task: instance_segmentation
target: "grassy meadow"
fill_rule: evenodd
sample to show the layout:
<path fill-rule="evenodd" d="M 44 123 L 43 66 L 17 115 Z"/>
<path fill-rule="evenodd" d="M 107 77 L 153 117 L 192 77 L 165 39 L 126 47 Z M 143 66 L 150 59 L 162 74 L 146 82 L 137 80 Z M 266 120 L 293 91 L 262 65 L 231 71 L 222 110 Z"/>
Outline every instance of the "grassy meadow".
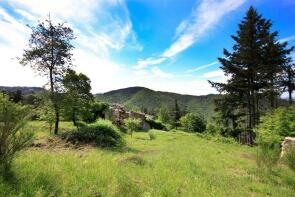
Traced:
<path fill-rule="evenodd" d="M 29 128 L 34 130 L 36 137 L 33 146 L 27 149 L 17 156 L 12 169 L 15 175 L 8 181 L 0 180 L 0 196 L 106 196 L 128 196 L 132 197 L 143 196 L 265 196 L 295 196 L 295 174 L 284 165 L 280 165 L 274 169 L 272 173 L 263 173 L 258 171 L 256 165 L 256 149 L 251 147 L 212 141 L 196 135 L 179 131 L 173 132 L 156 131 L 156 140 L 150 140 L 147 132 L 135 132 L 133 136 L 125 135 L 126 146 L 120 149 L 103 149 L 85 146 L 69 144 L 50 134 L 44 122 L 31 122 Z M 72 129 L 72 123 L 62 122 L 61 131 Z"/>

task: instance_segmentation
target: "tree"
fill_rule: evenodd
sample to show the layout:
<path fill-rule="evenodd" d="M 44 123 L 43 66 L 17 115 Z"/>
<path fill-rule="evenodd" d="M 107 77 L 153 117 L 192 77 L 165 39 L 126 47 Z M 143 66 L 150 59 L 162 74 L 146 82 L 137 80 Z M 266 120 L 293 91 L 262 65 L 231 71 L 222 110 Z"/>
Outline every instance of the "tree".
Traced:
<path fill-rule="evenodd" d="M 90 91 L 91 91 L 90 79 L 85 75 L 81 73 L 77 74 L 74 70 L 69 70 L 63 80 L 63 84 L 66 92 L 64 105 L 65 107 L 66 114 L 70 115 L 74 125 L 77 126 L 77 115 L 79 115 L 83 110 L 83 108 L 87 108 L 90 104 L 93 98 L 93 96 Z"/>
<path fill-rule="evenodd" d="M 124 120 L 124 124 L 131 136 L 132 137 L 133 132 L 134 132 L 140 129 L 141 122 L 140 119 L 137 119 L 129 118 Z"/>
<path fill-rule="evenodd" d="M 171 122 L 171 113 L 167 107 L 162 106 L 159 110 L 158 115 L 158 120 L 165 124 L 170 124 Z"/>
<path fill-rule="evenodd" d="M 295 65 L 294 63 L 292 64 L 286 64 L 283 68 L 283 73 L 281 79 L 281 86 L 283 87 L 283 91 L 285 91 L 287 89 L 288 92 L 289 104 L 292 105 L 292 100 L 293 102 L 292 95 L 292 94 L 295 89 Z"/>
<path fill-rule="evenodd" d="M 189 113 L 184 116 L 180 118 L 181 125 L 184 127 L 185 131 L 192 132 L 196 132 L 200 133 L 204 132 L 206 128 L 206 124 L 204 118 L 200 116 L 195 114 Z"/>
<path fill-rule="evenodd" d="M 181 112 L 177 101 L 175 98 L 175 102 L 173 114 L 173 126 L 176 130 L 177 128 L 178 124 L 179 126 L 179 121 L 181 117 Z"/>
<path fill-rule="evenodd" d="M 29 41 L 29 48 L 24 50 L 23 56 L 20 60 L 20 63 L 24 65 L 29 65 L 42 76 L 46 76 L 48 78 L 50 87 L 50 98 L 53 104 L 54 109 L 55 113 L 55 127 L 54 131 L 56 135 L 58 131 L 60 111 L 60 96 L 62 81 L 63 76 L 72 65 L 72 51 L 75 47 L 70 42 L 76 37 L 74 37 L 72 29 L 68 27 L 66 27 L 64 23 L 53 24 L 49 16 L 44 22 L 40 22 L 36 27 L 31 27 L 32 31 L 31 37 Z"/>
<path fill-rule="evenodd" d="M 232 53 L 225 49 L 224 50 L 224 57 L 218 59 L 222 65 L 221 68 L 227 76 L 231 78 L 225 83 L 216 83 L 209 81 L 211 85 L 221 92 L 235 99 L 238 98 L 237 103 L 241 110 L 246 112 L 243 118 L 246 120 L 246 130 L 251 131 L 259 122 L 260 110 L 259 105 L 259 101 L 262 95 L 268 92 L 270 93 L 270 100 L 271 105 L 275 106 L 274 98 L 277 94 L 278 90 L 278 76 L 281 70 L 280 67 L 284 64 L 289 61 L 288 56 L 293 49 L 293 48 L 286 49 L 287 43 L 281 43 L 276 40 L 277 32 L 270 33 L 270 29 L 272 25 L 271 21 L 262 18 L 253 7 L 250 7 L 244 19 L 239 26 L 239 30 L 237 31 L 237 35 L 231 36 L 235 42 Z"/>
<path fill-rule="evenodd" d="M 27 130 L 23 129 L 25 125 L 28 114 L 28 109 L 20 104 L 14 103 L 10 101 L 8 97 L 3 94 L 0 94 L 0 172 L 6 177 L 9 173 L 11 165 L 16 153 L 26 147 L 33 138 L 33 133 L 27 131 Z"/>
<path fill-rule="evenodd" d="M 109 106 L 107 103 L 101 102 L 95 100 L 91 102 L 90 103 L 90 104 L 84 107 L 81 116 L 82 114 L 82 120 L 88 123 L 94 122 L 98 119 L 100 118 L 104 119 L 105 117 L 105 113 L 106 113 Z"/>

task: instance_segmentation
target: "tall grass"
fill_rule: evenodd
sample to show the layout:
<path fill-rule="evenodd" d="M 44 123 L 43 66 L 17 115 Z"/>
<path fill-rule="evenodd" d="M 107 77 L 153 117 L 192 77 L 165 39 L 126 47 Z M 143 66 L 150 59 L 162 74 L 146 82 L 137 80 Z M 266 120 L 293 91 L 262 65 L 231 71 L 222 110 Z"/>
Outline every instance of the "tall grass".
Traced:
<path fill-rule="evenodd" d="M 211 141 L 189 133 L 179 132 L 170 132 L 154 131 L 157 136 L 157 140 L 147 140 L 147 133 L 137 131 L 132 138 L 128 135 L 123 136 L 128 144 L 119 150 L 112 150 L 89 147 L 81 147 L 77 149 L 65 148 L 51 150 L 40 148 L 31 148 L 21 154 L 15 161 L 12 170 L 16 173 L 15 181 L 7 182 L 0 180 L 0 196 L 86 196 L 123 196 L 218 196 L 294 196 L 295 186 L 295 173 L 284 167 L 273 167 L 276 173 L 267 178 L 256 176 L 255 149 L 250 147 Z M 45 134 L 38 134 L 38 136 L 45 136 Z"/>

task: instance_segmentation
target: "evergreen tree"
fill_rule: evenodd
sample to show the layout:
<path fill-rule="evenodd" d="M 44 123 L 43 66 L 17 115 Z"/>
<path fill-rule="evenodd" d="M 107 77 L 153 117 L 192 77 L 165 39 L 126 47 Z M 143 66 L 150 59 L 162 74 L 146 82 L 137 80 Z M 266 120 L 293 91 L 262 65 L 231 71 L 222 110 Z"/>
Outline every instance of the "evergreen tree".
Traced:
<path fill-rule="evenodd" d="M 74 48 L 71 42 L 75 37 L 74 37 L 72 29 L 68 27 L 65 27 L 64 23 L 60 23 L 55 26 L 49 16 L 44 22 L 39 23 L 36 27 L 32 27 L 32 32 L 31 37 L 29 41 L 29 49 L 24 50 L 24 54 L 20 61 L 21 64 L 25 65 L 29 65 L 35 70 L 42 76 L 48 77 L 50 88 L 50 98 L 54 108 L 55 114 L 55 127 L 54 131 L 57 135 L 59 123 L 61 96 L 59 93 L 62 91 L 61 85 L 62 79 L 64 75 L 67 71 L 72 65 L 72 54 L 71 52 Z"/>
<path fill-rule="evenodd" d="M 177 99 L 175 99 L 174 107 L 173 122 L 173 127 L 177 129 L 178 125 L 179 125 L 179 121 L 181 117 L 181 113 L 178 103 Z"/>
<path fill-rule="evenodd" d="M 235 98 L 239 98 L 237 103 L 241 110 L 242 111 L 246 111 L 245 116 L 247 130 L 250 131 L 258 124 L 260 111 L 259 106 L 259 100 L 263 94 L 262 93 L 270 92 L 271 97 L 275 97 L 277 93 L 277 81 L 278 75 L 281 71 L 280 67 L 288 60 L 287 56 L 294 48 L 286 49 L 287 43 L 282 44 L 276 41 L 277 32 L 270 33 L 271 21 L 262 18 L 253 7 L 250 7 L 245 17 L 239 25 L 239 30 L 237 31 L 237 35 L 231 36 L 235 42 L 232 53 L 225 49 L 224 50 L 224 57 L 218 59 L 222 65 L 221 68 L 230 79 L 225 83 L 218 83 L 210 82 L 213 86 L 230 97 Z"/>

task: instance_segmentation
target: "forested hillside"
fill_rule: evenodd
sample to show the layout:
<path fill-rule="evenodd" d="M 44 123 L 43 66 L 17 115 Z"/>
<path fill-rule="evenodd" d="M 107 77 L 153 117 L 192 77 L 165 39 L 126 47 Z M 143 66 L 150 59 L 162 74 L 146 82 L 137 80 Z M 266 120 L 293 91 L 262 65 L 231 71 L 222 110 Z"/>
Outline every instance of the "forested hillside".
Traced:
<path fill-rule="evenodd" d="M 174 104 L 176 99 L 182 111 L 199 113 L 206 117 L 211 117 L 214 113 L 214 98 L 218 97 L 218 95 L 210 95 L 200 96 L 184 95 L 173 93 L 157 91 L 142 87 L 131 87 L 112 91 L 102 94 L 97 94 L 96 96 L 99 100 L 110 103 L 116 103 L 124 105 L 127 109 L 131 110 L 142 111 L 146 111 L 150 113 L 156 112 L 160 107 L 167 107 L 171 108 Z"/>

